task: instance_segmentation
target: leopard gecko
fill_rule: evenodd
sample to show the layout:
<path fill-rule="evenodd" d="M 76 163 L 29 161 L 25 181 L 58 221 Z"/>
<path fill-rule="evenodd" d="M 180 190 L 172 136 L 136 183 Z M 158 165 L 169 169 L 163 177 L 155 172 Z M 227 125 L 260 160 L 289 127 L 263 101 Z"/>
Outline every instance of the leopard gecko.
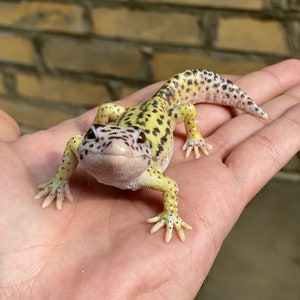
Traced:
<path fill-rule="evenodd" d="M 232 82 L 218 74 L 205 70 L 193 69 L 174 75 L 147 101 L 127 108 L 115 103 L 106 103 L 99 106 L 97 113 L 91 126 L 83 136 L 74 136 L 68 141 L 56 174 L 52 179 L 38 186 L 40 190 L 34 198 L 39 199 L 45 197 L 42 203 L 42 207 L 47 207 L 55 200 L 57 209 L 61 208 L 64 199 L 72 200 L 69 184 L 69 180 L 78 163 L 99 182 L 122 189 L 136 190 L 145 187 L 162 192 L 163 210 L 156 216 L 147 220 L 150 223 L 154 223 L 151 229 L 151 233 L 158 231 L 161 227 L 166 227 L 165 242 L 171 241 L 173 229 L 177 231 L 178 236 L 181 241 L 185 240 L 184 229 L 193 229 L 180 216 L 178 212 L 178 186 L 175 180 L 165 175 L 164 172 L 168 166 L 173 152 L 173 134 L 176 124 L 184 122 L 186 133 L 186 141 L 182 147 L 187 158 L 193 150 L 196 159 L 200 158 L 200 151 L 206 156 L 211 147 L 203 138 L 199 130 L 198 119 L 194 104 L 203 102 L 223 105 L 238 108 L 246 112 L 264 119 L 268 118 L 267 114 L 244 92 Z"/>

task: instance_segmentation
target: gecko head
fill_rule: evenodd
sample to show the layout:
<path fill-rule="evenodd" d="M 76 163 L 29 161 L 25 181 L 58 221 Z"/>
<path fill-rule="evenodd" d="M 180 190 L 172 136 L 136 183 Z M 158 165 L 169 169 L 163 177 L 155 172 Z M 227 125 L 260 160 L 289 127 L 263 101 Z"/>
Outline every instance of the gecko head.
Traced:
<path fill-rule="evenodd" d="M 151 154 L 145 133 L 139 128 L 135 126 L 122 127 L 109 124 L 105 125 L 97 124 L 93 124 L 85 135 L 77 150 L 77 156 L 80 163 L 83 168 L 100 182 L 106 184 L 116 186 L 122 188 L 126 188 L 140 176 L 149 166 L 151 162 Z"/>

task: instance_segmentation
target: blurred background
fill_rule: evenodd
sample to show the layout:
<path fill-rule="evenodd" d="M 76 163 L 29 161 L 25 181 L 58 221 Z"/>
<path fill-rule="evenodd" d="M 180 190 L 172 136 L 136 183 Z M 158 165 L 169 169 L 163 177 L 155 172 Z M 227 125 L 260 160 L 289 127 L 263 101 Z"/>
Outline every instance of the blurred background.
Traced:
<path fill-rule="evenodd" d="M 300 58 L 300 0 L 168 0 L 52 1 L 0 1 L 0 108 L 12 115 L 18 122 L 24 134 L 47 128 L 64 120 L 75 116 L 103 102 L 117 100 L 155 81 L 169 78 L 173 74 L 189 68 L 199 68 L 225 74 L 244 74 L 290 57 Z M 246 210 L 225 243 L 208 278 L 197 299 L 300 299 L 300 159 L 296 156 L 263 190 Z"/>

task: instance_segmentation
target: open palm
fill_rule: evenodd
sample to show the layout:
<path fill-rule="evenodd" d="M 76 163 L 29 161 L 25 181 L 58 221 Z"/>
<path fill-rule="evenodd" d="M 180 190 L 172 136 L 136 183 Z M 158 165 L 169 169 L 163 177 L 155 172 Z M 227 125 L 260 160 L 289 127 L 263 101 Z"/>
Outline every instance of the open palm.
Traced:
<path fill-rule="evenodd" d="M 172 299 L 190 299 L 196 294 L 207 274 L 224 239 L 236 221 L 245 206 L 258 191 L 300 148 L 300 61 L 289 60 L 237 79 L 236 83 L 250 95 L 271 116 L 268 121 L 244 114 L 231 119 L 232 111 L 219 106 L 201 105 L 197 107 L 202 131 L 213 148 L 210 155 L 197 160 L 185 159 L 181 149 L 184 139 L 184 128 L 179 126 L 175 132 L 175 152 L 166 174 L 177 180 L 179 187 L 179 211 L 184 220 L 193 226 L 193 230 L 186 232 L 186 243 L 181 243 L 175 234 L 169 244 L 164 243 L 164 229 L 154 234 L 149 233 L 151 225 L 146 223 L 146 219 L 155 215 L 161 210 L 161 194 L 150 190 L 122 191 L 113 187 L 101 185 L 78 168 L 71 180 L 71 188 L 75 202 L 64 201 L 62 210 L 57 211 L 54 205 L 42 210 L 39 201 L 33 199 L 37 185 L 54 175 L 66 142 L 71 136 L 84 133 L 91 123 L 96 110 L 85 113 L 79 117 L 60 124 L 48 130 L 19 137 L 15 123 L 5 114 L 0 114 L 0 163 L 1 169 L 0 192 L 0 298 L 11 297 L 15 299 L 40 299 L 44 298 L 65 299 Z M 130 96 L 121 103 L 126 106 L 148 99 L 161 84 L 155 84 Z"/>

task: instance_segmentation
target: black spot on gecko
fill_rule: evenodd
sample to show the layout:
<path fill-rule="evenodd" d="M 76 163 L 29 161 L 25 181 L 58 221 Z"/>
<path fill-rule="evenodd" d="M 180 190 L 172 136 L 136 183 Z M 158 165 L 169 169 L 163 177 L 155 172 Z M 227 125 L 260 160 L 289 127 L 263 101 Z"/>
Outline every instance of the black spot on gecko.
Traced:
<path fill-rule="evenodd" d="M 160 144 L 163 145 L 168 141 L 167 137 L 165 136 L 163 136 L 160 140 Z"/>
<path fill-rule="evenodd" d="M 187 70 L 184 74 L 184 76 L 186 76 L 187 77 L 192 75 L 192 72 L 188 71 Z"/>
<path fill-rule="evenodd" d="M 155 136 L 158 136 L 156 135 L 160 133 L 160 129 L 157 127 L 156 127 L 152 130 L 152 134 Z"/>
<path fill-rule="evenodd" d="M 140 114 L 137 115 L 138 120 L 140 118 L 143 118 L 144 114 L 142 111 L 138 113 Z"/>
<path fill-rule="evenodd" d="M 160 145 L 158 145 L 156 152 L 156 157 L 158 157 L 163 150 L 163 147 Z"/>
<path fill-rule="evenodd" d="M 157 121 L 158 124 L 161 125 L 163 124 L 163 121 L 162 120 L 158 118 Z"/>
<path fill-rule="evenodd" d="M 146 122 L 144 121 L 139 121 L 139 120 L 135 123 L 141 125 L 142 126 L 146 126 Z"/>

